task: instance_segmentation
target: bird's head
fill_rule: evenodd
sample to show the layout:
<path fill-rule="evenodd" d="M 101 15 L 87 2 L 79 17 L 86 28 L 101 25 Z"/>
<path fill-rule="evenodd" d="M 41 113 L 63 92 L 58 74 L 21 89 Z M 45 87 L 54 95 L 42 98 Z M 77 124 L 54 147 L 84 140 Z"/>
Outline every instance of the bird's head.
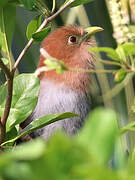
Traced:
<path fill-rule="evenodd" d="M 74 68 L 81 68 L 88 69 L 92 67 L 93 59 L 94 59 L 92 53 L 88 52 L 88 47 L 90 47 L 94 45 L 94 41 L 91 36 L 97 32 L 103 30 L 102 28 L 96 27 L 92 27 L 84 29 L 83 27 L 75 26 L 64 26 L 62 27 L 57 29 L 48 35 L 43 42 L 41 48 L 45 50 L 50 56 L 62 61 L 66 64 L 67 67 Z M 39 75 L 40 79 L 44 78 L 51 78 L 61 82 L 69 79 L 68 78 L 68 77 L 75 76 L 75 77 L 77 76 L 70 73 L 72 72 L 65 72 L 61 75 L 55 74 L 57 73 L 53 70 L 48 72 L 43 72 Z M 41 54 L 40 56 L 40 60 L 38 66 L 39 67 L 45 66 L 44 59 L 45 61 L 45 57 Z"/>

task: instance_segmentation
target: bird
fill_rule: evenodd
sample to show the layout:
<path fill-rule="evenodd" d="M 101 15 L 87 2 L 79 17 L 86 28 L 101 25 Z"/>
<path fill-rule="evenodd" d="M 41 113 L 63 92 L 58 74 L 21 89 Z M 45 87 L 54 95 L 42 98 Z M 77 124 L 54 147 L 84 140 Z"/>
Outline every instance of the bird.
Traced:
<path fill-rule="evenodd" d="M 35 109 L 33 112 L 21 125 L 22 128 L 26 127 L 28 124 L 42 116 L 49 114 L 62 113 L 66 112 L 70 112 L 78 114 L 79 116 L 66 119 L 55 122 L 35 131 L 30 135 L 34 138 L 39 136 L 46 140 L 48 140 L 56 131 L 61 130 L 65 131 L 67 135 L 71 136 L 77 133 L 83 126 L 86 118 L 91 109 L 90 90 L 91 83 L 91 78 L 89 73 L 84 71 L 65 71 L 61 74 L 58 74 L 54 69 L 47 71 L 41 71 L 38 75 L 40 82 L 40 91 L 37 104 Z M 67 68 L 80 69 L 87 69 L 85 70 L 93 69 L 94 65 L 94 54 L 87 49 L 94 46 L 95 42 L 92 37 L 94 33 L 104 30 L 99 27 L 94 27 L 84 28 L 80 26 L 73 25 L 69 25 L 58 28 L 49 34 L 43 41 L 40 50 L 40 57 L 38 65 L 37 70 L 42 69 L 42 67 L 46 67 L 45 62 L 45 57 L 43 53 L 44 51 L 51 57 L 55 58 L 64 62 Z"/>

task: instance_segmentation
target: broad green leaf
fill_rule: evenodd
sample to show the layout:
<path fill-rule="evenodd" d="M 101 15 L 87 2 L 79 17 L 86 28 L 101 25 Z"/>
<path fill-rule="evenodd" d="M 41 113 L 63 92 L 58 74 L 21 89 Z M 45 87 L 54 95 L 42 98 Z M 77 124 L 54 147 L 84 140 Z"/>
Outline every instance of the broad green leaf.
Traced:
<path fill-rule="evenodd" d="M 133 43 L 126 43 L 121 45 L 123 49 L 126 56 L 133 55 L 135 55 L 135 44 Z"/>
<path fill-rule="evenodd" d="M 73 7 L 84 4 L 94 1 L 92 0 L 74 0 L 76 1 L 72 3 L 71 6 L 72 7 Z M 72 0 L 66 0 L 64 4 L 65 4 L 70 1 Z"/>
<path fill-rule="evenodd" d="M 1 87 L 0 85 L 0 105 L 3 103 L 6 97 L 7 93 L 7 86 L 6 85 L 2 85 Z"/>
<path fill-rule="evenodd" d="M 40 164 L 38 166 L 35 164 L 37 163 L 31 163 L 32 169 L 36 169 L 36 165 L 38 169 L 39 178 L 40 176 L 42 180 L 42 175 L 39 174 L 44 174 L 45 179 L 68 180 L 85 180 L 92 179 L 87 177 L 82 173 L 86 170 L 84 169 L 90 170 L 91 169 L 89 165 L 91 159 L 87 150 L 88 149 L 81 146 L 81 145 L 76 142 L 73 138 L 67 136 L 63 133 L 58 132 L 53 136 L 52 136 L 47 145 L 44 157 L 44 160 L 42 157 L 42 167 L 39 169 L 38 167 Z M 35 172 L 36 179 L 38 179 L 36 173 Z M 77 174 L 77 170 L 79 171 Z M 43 168 L 46 167 L 45 169 Z M 82 167 L 83 169 L 80 168 Z"/>
<path fill-rule="evenodd" d="M 7 56 L 10 61 L 10 51 L 11 45 L 14 29 L 15 23 L 16 7 L 12 5 L 8 4 L 2 8 L 0 6 L 0 45 L 1 51 L 3 51 Z"/>
<path fill-rule="evenodd" d="M 86 121 L 86 123 L 84 127 L 77 138 L 80 143 L 81 144 L 88 148 L 93 157 L 100 163 L 107 163 L 113 152 L 116 138 L 118 131 L 116 116 L 114 112 L 112 110 L 100 108 L 97 108 L 89 115 Z"/>
<path fill-rule="evenodd" d="M 30 162 L 31 169 L 33 169 L 37 171 L 33 171 L 33 174 L 34 180 L 40 179 L 55 180 L 107 180 L 105 179 L 112 180 L 122 180 L 117 178 L 116 177 L 113 173 L 113 172 L 117 173 L 115 171 L 111 171 L 110 168 L 106 168 L 110 165 L 97 165 L 97 162 L 93 160 L 93 158 L 88 151 L 88 148 L 83 146 L 76 141 L 76 139 L 69 137 L 64 134 L 60 133 L 56 133 L 49 141 L 50 142 L 46 143 L 46 148 L 45 153 L 41 158 L 34 161 Z"/>
<path fill-rule="evenodd" d="M 115 73 L 114 81 L 119 83 L 120 82 L 126 77 L 127 72 L 123 69 L 122 68 Z"/>
<path fill-rule="evenodd" d="M 42 15 L 38 16 L 35 17 L 35 18 L 31 20 L 27 27 L 26 35 L 29 41 L 31 38 L 33 33 L 35 33 L 37 29 L 38 29 L 41 24 Z"/>
<path fill-rule="evenodd" d="M 14 79 L 14 84 L 12 102 L 9 116 L 7 122 L 7 131 L 8 131 L 13 127 L 18 124 L 19 124 L 23 121 L 31 114 L 35 107 L 37 103 L 39 91 L 39 79 L 33 74 L 21 74 Z M 4 105 L 3 103 L 0 107 L 0 116 L 1 116 L 4 110 Z"/>
<path fill-rule="evenodd" d="M 123 45 L 118 45 L 118 48 L 117 46 L 116 51 L 121 61 L 126 61 L 126 55 L 124 50 L 122 46 Z"/>
<path fill-rule="evenodd" d="M 45 149 L 45 144 L 42 139 L 37 139 L 28 143 L 22 144 L 24 145 L 17 146 L 17 147 L 12 149 L 12 151 L 3 153 L 1 156 L 0 161 L 0 168 L 4 167 L 5 165 L 5 167 L 13 161 L 16 160 L 29 160 L 33 159 L 33 160 L 38 158 L 44 153 Z"/>
<path fill-rule="evenodd" d="M 118 61 L 120 61 L 119 55 L 117 53 L 113 48 L 105 47 L 96 47 L 92 48 L 88 48 L 89 51 L 92 52 L 90 51 L 95 52 L 102 52 L 106 53 L 107 56 L 113 60 Z"/>
<path fill-rule="evenodd" d="M 29 10 L 33 10 L 35 8 L 35 4 L 36 0 L 19 0 L 24 6 L 25 8 Z"/>
<path fill-rule="evenodd" d="M 59 120 L 60 120 L 73 117 L 78 116 L 79 115 L 75 114 L 69 112 L 65 112 L 65 113 L 54 114 L 50 114 L 42 117 L 34 121 L 33 121 L 21 131 L 17 137 L 15 137 L 15 138 L 3 143 L 2 145 L 4 145 L 15 141 L 21 137 L 22 137 L 36 130 L 45 127 L 43 126 L 47 126 L 47 125 Z"/>
<path fill-rule="evenodd" d="M 49 26 L 43 29 L 39 32 L 34 33 L 32 34 L 32 38 L 37 42 L 42 42 L 40 41 L 44 40 L 45 37 L 49 34 L 51 30 L 51 26 Z"/>

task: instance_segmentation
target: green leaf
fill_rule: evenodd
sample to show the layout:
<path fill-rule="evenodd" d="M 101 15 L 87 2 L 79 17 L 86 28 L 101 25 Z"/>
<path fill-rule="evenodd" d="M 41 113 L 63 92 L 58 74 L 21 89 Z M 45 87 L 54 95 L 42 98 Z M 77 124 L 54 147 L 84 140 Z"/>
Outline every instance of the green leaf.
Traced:
<path fill-rule="evenodd" d="M 0 0 L 0 7 L 3 7 L 7 4 L 8 0 Z"/>
<path fill-rule="evenodd" d="M 6 65 L 9 63 L 8 59 L 4 58 L 1 58 L 2 62 Z M 2 70 L 0 67 L 0 72 Z"/>
<path fill-rule="evenodd" d="M 9 60 L 5 58 L 1 58 L 2 62 L 6 65 L 7 65 L 9 61 L 7 61 Z"/>
<path fill-rule="evenodd" d="M 77 138 L 79 142 L 87 148 L 88 148 L 93 157 L 95 158 L 97 162 L 102 163 L 107 163 L 112 154 L 114 150 L 115 141 L 118 134 L 117 135 L 118 131 L 116 116 L 114 112 L 112 110 L 100 108 L 97 108 L 89 115 L 85 125 L 84 127 Z"/>
<path fill-rule="evenodd" d="M 57 73 L 60 74 L 67 70 L 67 68 L 64 62 L 56 59 L 46 59 L 44 62 L 47 66 L 49 69 L 56 70 Z"/>
<path fill-rule="evenodd" d="M 43 29 L 39 32 L 34 33 L 32 34 L 32 38 L 37 42 L 42 42 L 40 41 L 44 40 L 45 37 L 49 34 L 51 30 L 51 26 L 49 26 Z"/>
<path fill-rule="evenodd" d="M 18 132 L 16 127 L 11 128 L 13 129 L 9 129 L 11 130 L 7 132 L 6 135 L 5 141 L 7 141 L 14 138 L 18 135 Z M 14 142 L 10 143 L 9 142 L 8 146 L 13 146 Z M 18 129 L 19 129 L 19 128 L 18 127 Z"/>
<path fill-rule="evenodd" d="M 122 68 L 115 73 L 114 81 L 118 83 L 120 83 L 126 76 L 127 72 L 123 69 Z"/>
<path fill-rule="evenodd" d="M 14 79 L 14 84 L 12 102 L 9 116 L 7 122 L 7 131 L 8 131 L 13 127 L 16 125 L 21 123 L 22 122 L 31 114 L 35 107 L 37 103 L 39 91 L 39 79 L 33 74 L 21 74 Z M 3 103 L 0 107 L 0 116 L 1 116 L 4 110 L 4 105 Z"/>
<path fill-rule="evenodd" d="M 55 114 L 50 114 L 42 117 L 34 121 L 33 121 L 20 132 L 18 136 L 13 139 L 10 140 L 3 143 L 2 145 L 3 145 L 13 142 L 22 137 L 36 130 L 45 127 L 43 126 L 47 126 L 47 125 L 59 120 L 60 120 L 73 117 L 78 116 L 78 115 L 73 113 L 67 112 L 63 113 Z"/>
<path fill-rule="evenodd" d="M 25 8 L 29 10 L 33 10 L 35 8 L 35 4 L 36 0 L 19 0 L 24 6 Z"/>
<path fill-rule="evenodd" d="M 44 153 L 45 149 L 45 145 L 44 141 L 40 139 L 37 139 L 28 143 L 22 144 L 24 145 L 17 146 L 17 147 L 12 149 L 12 151 L 3 153 L 1 156 L 0 161 L 0 168 L 5 167 L 13 161 L 16 160 L 29 160 L 33 159 L 33 160 L 38 158 Z"/>
<path fill-rule="evenodd" d="M 37 29 L 38 29 L 41 24 L 42 15 L 38 16 L 35 17 L 35 18 L 31 20 L 27 27 L 26 35 L 29 41 L 31 38 L 33 33 L 35 33 Z"/>
<path fill-rule="evenodd" d="M 126 55 L 124 50 L 122 46 L 123 45 L 118 45 L 118 48 L 117 46 L 116 51 L 121 61 L 126 61 Z"/>
<path fill-rule="evenodd" d="M 95 52 L 103 52 L 107 54 L 107 56 L 113 60 L 118 61 L 120 61 L 119 55 L 117 53 L 113 48 L 105 47 L 96 47 L 92 48 L 88 48 L 89 51 L 92 52 L 90 51 Z"/>
<path fill-rule="evenodd" d="M 20 0 L 8 0 L 9 3 L 17 6 L 22 6 L 22 2 L 21 4 Z"/>
<path fill-rule="evenodd" d="M 71 6 L 72 7 L 73 7 L 84 4 L 94 1 L 92 0 L 74 0 L 76 1 L 72 3 Z M 64 4 L 65 4 L 70 1 L 72 0 L 66 0 Z"/>
<path fill-rule="evenodd" d="M 0 85 L 0 105 L 3 103 L 6 97 L 7 93 L 7 89 L 6 85 L 2 85 L 1 87 Z"/>
<path fill-rule="evenodd" d="M 121 45 L 123 49 L 126 56 L 133 55 L 135 55 L 135 44 L 133 43 L 126 43 Z"/>
<path fill-rule="evenodd" d="M 12 5 L 7 4 L 7 5 L 2 8 L 0 6 L 0 47 L 2 51 L 6 54 L 9 60 L 10 60 L 10 51 L 11 45 L 14 29 L 15 23 L 16 7 Z"/>

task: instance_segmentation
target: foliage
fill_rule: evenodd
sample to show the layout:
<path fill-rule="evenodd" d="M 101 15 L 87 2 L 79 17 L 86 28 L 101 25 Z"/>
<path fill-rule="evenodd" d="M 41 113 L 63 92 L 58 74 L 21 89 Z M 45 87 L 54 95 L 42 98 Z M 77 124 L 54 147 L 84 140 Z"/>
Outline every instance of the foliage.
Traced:
<path fill-rule="evenodd" d="M 80 133 L 73 138 L 67 137 L 64 133 L 60 132 L 56 133 L 46 144 L 43 140 L 39 139 L 26 143 L 15 148 L 10 151 L 1 154 L 0 163 L 0 173 L 1 177 L 5 178 L 14 179 L 50 179 L 95 179 L 125 179 L 128 175 L 130 169 L 129 165 L 123 177 L 121 170 L 115 171 L 108 167 L 108 162 L 112 163 L 112 157 L 117 138 L 118 138 L 118 131 L 116 116 L 114 112 L 108 109 L 98 108 L 91 113 L 86 120 L 86 124 Z M 96 134 L 92 132 L 96 132 Z M 15 170 L 17 167 L 17 171 Z"/>

